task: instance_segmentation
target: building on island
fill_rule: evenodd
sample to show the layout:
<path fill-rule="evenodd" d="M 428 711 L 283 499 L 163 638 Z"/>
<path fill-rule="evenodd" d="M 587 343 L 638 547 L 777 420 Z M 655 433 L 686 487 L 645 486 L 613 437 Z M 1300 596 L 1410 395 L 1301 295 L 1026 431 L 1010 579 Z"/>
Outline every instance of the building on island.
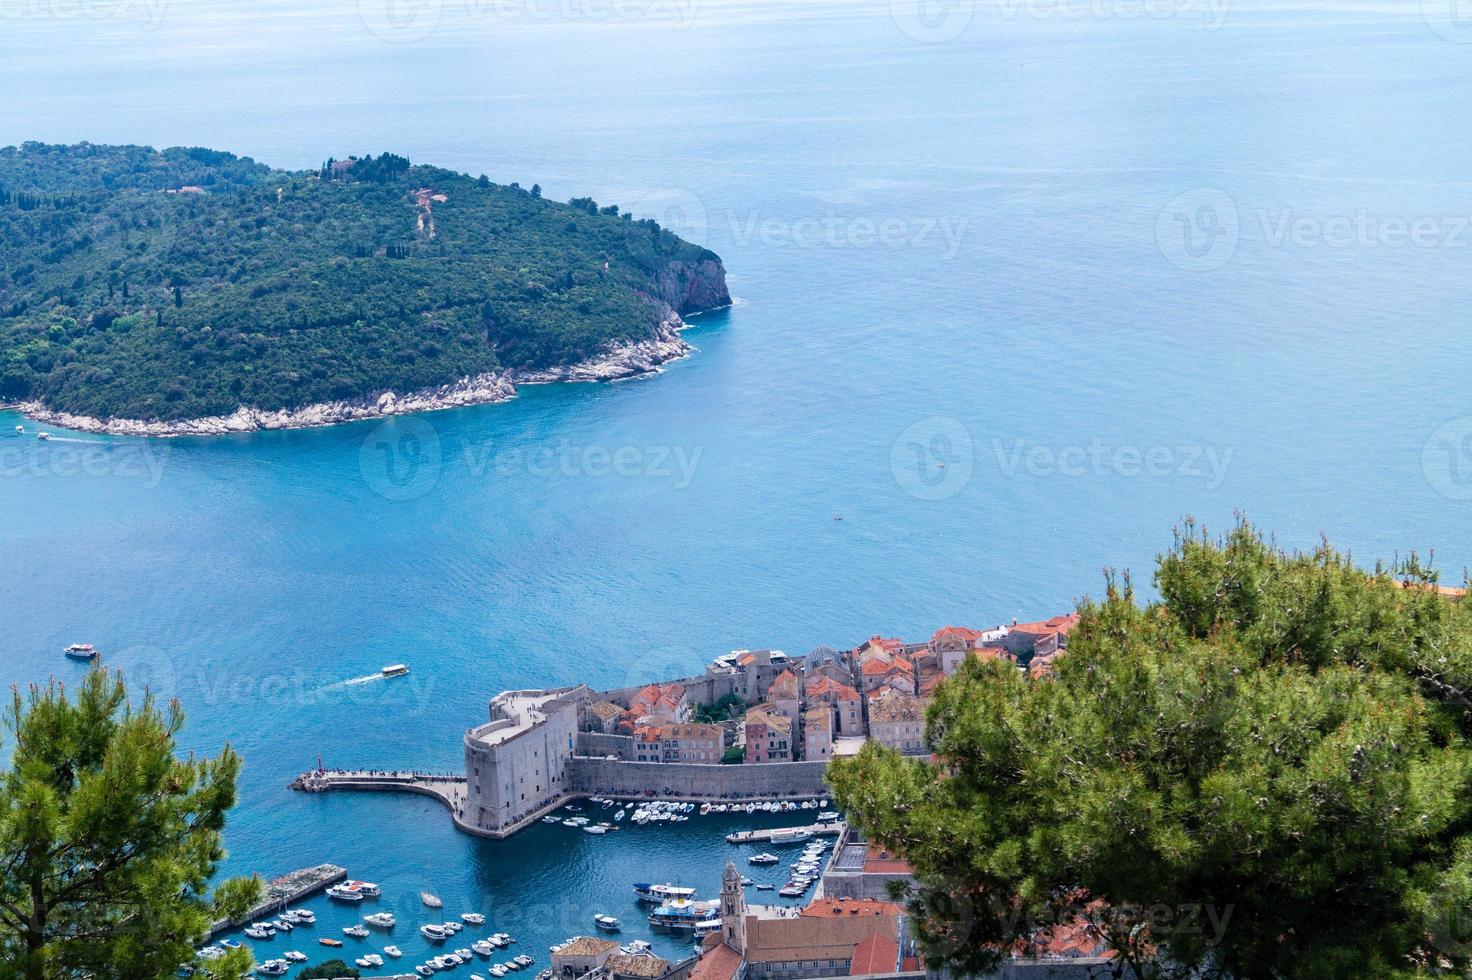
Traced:
<path fill-rule="evenodd" d="M 831 758 L 833 741 L 833 708 L 825 704 L 818 704 L 805 711 L 802 717 L 803 749 L 802 758 L 807 761 L 824 761 Z"/>
<path fill-rule="evenodd" d="M 919 699 L 914 695 L 892 689 L 885 689 L 880 693 L 871 695 L 868 702 L 869 734 L 872 740 L 905 754 L 915 755 L 927 752 L 924 739 L 924 709 Z"/>
<path fill-rule="evenodd" d="M 747 712 L 744 725 L 745 735 L 745 745 L 744 762 L 750 764 L 791 761 L 793 727 L 787 718 L 764 705 L 760 705 Z"/>

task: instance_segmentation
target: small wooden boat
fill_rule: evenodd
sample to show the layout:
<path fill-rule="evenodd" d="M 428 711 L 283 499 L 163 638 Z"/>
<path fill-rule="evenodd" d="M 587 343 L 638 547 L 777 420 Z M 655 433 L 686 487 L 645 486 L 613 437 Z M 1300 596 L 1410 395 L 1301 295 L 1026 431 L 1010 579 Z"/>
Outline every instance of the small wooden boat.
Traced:
<path fill-rule="evenodd" d="M 343 945 L 342 941 L 332 938 L 323 937 L 319 939 L 319 943 L 324 946 L 335 948 L 339 948 Z"/>

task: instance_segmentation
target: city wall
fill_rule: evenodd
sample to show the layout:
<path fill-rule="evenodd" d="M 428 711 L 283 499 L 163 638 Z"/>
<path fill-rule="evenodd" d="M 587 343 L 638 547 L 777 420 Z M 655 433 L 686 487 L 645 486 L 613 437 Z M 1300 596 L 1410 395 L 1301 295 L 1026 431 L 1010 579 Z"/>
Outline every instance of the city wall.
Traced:
<path fill-rule="evenodd" d="M 586 795 L 594 795 L 706 801 L 741 799 L 773 800 L 814 798 L 830 794 L 824 779 L 826 761 L 730 765 L 631 762 L 615 759 L 575 756 L 566 761 L 568 791 Z"/>

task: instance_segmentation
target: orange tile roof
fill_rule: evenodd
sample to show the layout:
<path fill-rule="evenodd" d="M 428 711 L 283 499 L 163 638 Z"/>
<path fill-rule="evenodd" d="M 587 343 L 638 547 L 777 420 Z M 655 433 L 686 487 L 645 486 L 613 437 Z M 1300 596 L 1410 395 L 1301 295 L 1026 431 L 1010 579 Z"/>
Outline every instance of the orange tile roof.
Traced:
<path fill-rule="evenodd" d="M 1080 618 L 1077 613 L 1055 616 L 1043 621 L 1016 624 L 1008 628 L 1013 632 L 1021 632 L 1033 634 L 1043 634 L 1056 633 L 1067 636 L 1078 623 Z"/>
<path fill-rule="evenodd" d="M 903 907 L 896 903 L 873 899 L 830 899 L 816 899 L 801 910 L 800 915 L 805 917 L 828 918 L 859 916 L 898 916 L 904 913 Z"/>
<path fill-rule="evenodd" d="M 948 625 L 936 631 L 932 637 L 932 642 L 936 643 L 946 638 L 954 637 L 969 642 L 974 642 L 981 637 L 982 632 L 975 629 Z"/>
<path fill-rule="evenodd" d="M 742 954 L 728 944 L 721 942 L 705 952 L 688 974 L 688 980 L 732 980 L 742 965 Z"/>
<path fill-rule="evenodd" d="M 849 971 L 850 976 L 858 976 L 870 974 L 893 973 L 899 960 L 898 944 L 893 940 L 880 934 L 876 934 L 856 945 Z"/>
<path fill-rule="evenodd" d="M 913 868 L 908 862 L 886 850 L 876 849 L 871 845 L 867 851 L 863 869 L 864 873 L 885 874 L 913 874 Z"/>
<path fill-rule="evenodd" d="M 837 681 L 825 675 L 820 675 L 808 680 L 804 688 L 809 698 L 820 698 L 831 694 L 836 700 L 859 700 L 859 696 L 856 690 L 850 686 Z"/>

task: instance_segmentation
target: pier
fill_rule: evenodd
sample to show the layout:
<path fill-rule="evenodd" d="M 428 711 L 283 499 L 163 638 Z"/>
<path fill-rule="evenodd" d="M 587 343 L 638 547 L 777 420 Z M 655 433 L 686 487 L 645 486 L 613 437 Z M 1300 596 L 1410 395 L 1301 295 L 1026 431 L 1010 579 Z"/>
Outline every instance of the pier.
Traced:
<path fill-rule="evenodd" d="M 219 920 L 212 923 L 209 934 L 211 938 L 236 926 L 279 911 L 346 878 L 346 869 L 332 864 L 324 864 L 297 870 L 265 882 L 265 899 L 254 907 L 238 922 Z"/>
<path fill-rule="evenodd" d="M 727 842 L 733 844 L 763 843 L 769 841 L 776 835 L 783 835 L 806 831 L 816 836 L 839 836 L 843 831 L 845 825 L 841 822 L 836 821 L 797 827 L 775 828 L 734 832 L 726 835 Z"/>

